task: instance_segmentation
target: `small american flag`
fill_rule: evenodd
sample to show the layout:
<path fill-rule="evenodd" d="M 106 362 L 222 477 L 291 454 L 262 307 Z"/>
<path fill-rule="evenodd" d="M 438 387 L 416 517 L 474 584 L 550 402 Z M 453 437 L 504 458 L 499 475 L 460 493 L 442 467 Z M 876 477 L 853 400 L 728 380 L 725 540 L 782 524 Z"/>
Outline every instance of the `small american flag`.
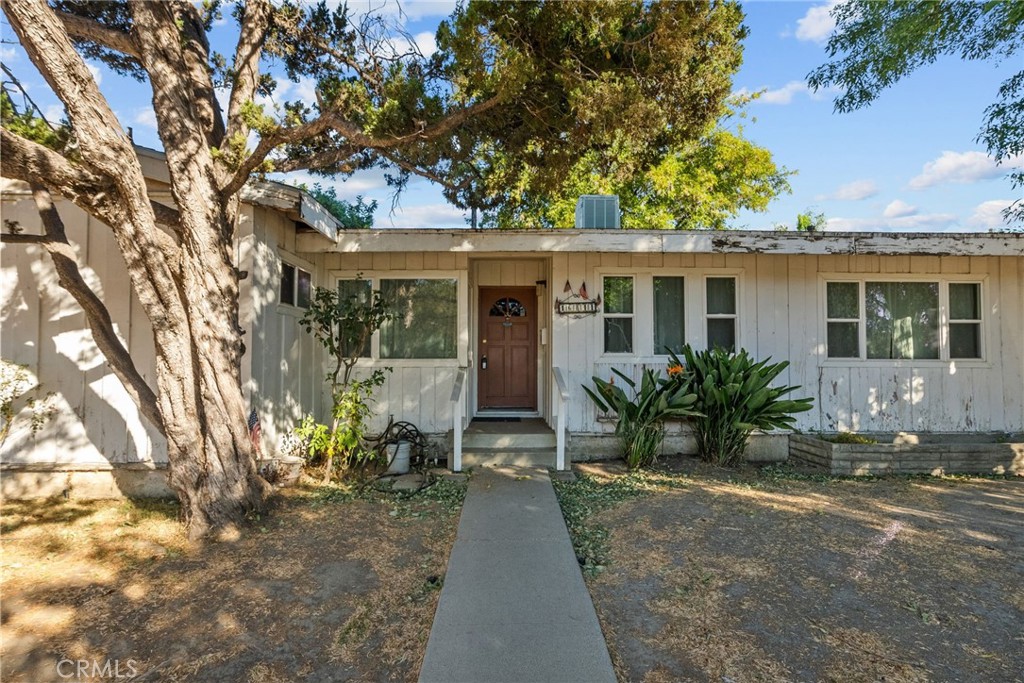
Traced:
<path fill-rule="evenodd" d="M 261 433 L 261 425 L 259 417 L 255 408 L 253 408 L 250 413 L 247 422 L 251 440 L 257 455 L 261 455 L 260 441 Z"/>

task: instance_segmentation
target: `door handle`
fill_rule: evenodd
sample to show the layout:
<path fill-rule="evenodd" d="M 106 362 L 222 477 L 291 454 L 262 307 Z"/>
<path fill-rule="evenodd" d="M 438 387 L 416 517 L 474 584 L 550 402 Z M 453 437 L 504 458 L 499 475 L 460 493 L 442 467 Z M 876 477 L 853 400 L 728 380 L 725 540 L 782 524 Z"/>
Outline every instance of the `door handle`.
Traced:
<path fill-rule="evenodd" d="M 481 357 L 481 369 L 486 370 L 488 367 L 488 360 L 486 355 Z"/>

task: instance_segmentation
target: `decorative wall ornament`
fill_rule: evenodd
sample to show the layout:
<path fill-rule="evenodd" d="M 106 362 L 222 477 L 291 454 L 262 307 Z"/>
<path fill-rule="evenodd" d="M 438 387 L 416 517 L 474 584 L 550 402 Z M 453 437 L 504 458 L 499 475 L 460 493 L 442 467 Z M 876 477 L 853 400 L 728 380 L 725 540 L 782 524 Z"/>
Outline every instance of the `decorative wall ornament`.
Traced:
<path fill-rule="evenodd" d="M 583 280 L 578 290 L 573 289 L 568 279 L 562 292 L 569 295 L 562 299 L 555 299 L 556 314 L 574 317 L 584 317 L 594 315 L 600 310 L 602 299 L 600 294 L 594 299 L 590 299 L 586 288 L 586 284 Z"/>

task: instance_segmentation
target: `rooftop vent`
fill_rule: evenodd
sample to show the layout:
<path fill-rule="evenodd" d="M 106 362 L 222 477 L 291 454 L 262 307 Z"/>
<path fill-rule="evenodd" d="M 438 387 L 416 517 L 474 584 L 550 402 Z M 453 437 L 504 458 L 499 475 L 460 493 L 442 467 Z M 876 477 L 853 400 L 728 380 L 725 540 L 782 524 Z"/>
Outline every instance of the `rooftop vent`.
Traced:
<path fill-rule="evenodd" d="M 575 216 L 575 228 L 580 229 L 620 229 L 619 199 L 617 195 L 581 195 L 577 202 Z"/>

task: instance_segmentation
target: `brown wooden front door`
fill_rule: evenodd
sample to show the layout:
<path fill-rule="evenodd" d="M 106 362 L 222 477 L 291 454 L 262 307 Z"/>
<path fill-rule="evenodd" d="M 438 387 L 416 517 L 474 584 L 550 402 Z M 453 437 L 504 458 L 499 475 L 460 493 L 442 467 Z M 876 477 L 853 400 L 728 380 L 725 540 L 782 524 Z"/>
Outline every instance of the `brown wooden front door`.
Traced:
<path fill-rule="evenodd" d="M 480 409 L 536 409 L 537 351 L 537 298 L 534 288 L 494 287 L 481 287 L 479 291 L 479 337 L 477 361 Z"/>

